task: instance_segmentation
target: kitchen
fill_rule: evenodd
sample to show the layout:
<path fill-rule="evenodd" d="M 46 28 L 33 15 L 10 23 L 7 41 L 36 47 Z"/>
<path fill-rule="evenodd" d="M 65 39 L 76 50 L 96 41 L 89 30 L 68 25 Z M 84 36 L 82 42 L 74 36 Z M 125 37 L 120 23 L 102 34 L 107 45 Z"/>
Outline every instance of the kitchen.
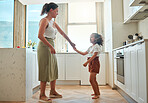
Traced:
<path fill-rule="evenodd" d="M 147 103 L 147 93 L 143 92 L 147 90 L 146 85 L 147 87 L 147 82 L 146 75 L 141 75 L 138 79 L 144 81 L 136 82 L 136 79 L 132 79 L 133 84 L 128 84 L 131 81 L 125 81 L 131 77 L 125 73 L 129 72 L 125 67 L 132 68 L 136 68 L 135 63 L 141 62 L 145 63 L 142 69 L 142 73 L 147 73 L 146 70 L 147 59 L 142 59 L 147 56 L 147 49 L 145 48 L 147 43 L 147 37 L 148 30 L 146 29 L 148 22 L 148 18 L 146 18 L 147 14 L 145 13 L 142 14 L 141 12 L 147 9 L 146 3 L 142 4 L 137 4 L 141 1 L 139 0 L 96 0 L 96 12 L 96 18 L 89 16 L 94 20 L 81 23 L 77 23 L 67 22 L 67 18 L 70 19 L 68 15 L 71 13 L 71 20 L 75 18 L 75 13 L 70 12 L 71 9 L 68 7 L 74 7 L 75 5 L 71 3 L 68 4 L 72 6 L 70 6 L 59 4 L 59 12 L 59 19 L 57 16 L 56 21 L 62 28 L 71 38 L 75 38 L 79 37 L 79 32 L 82 34 L 86 34 L 87 36 L 86 38 L 80 37 L 81 40 L 87 41 L 90 32 L 95 31 L 103 35 L 104 39 L 104 45 L 103 49 L 104 51 L 101 55 L 100 60 L 102 68 L 98 77 L 100 85 L 104 85 L 108 84 L 112 89 L 117 89 L 123 96 L 129 102 Z M 31 12 L 33 15 L 25 13 L 30 9 L 37 10 L 29 7 L 29 6 L 33 6 L 46 3 L 43 1 L 38 1 L 29 0 L 31 1 L 19 0 L 20 1 L 15 0 L 14 4 L 15 6 L 14 11 L 14 31 L 13 29 L 14 36 L 12 49 L 8 48 L 1 48 L 0 52 L 2 53 L 1 62 L 1 73 L 6 73 L 9 71 L 4 68 L 11 68 L 11 64 L 15 64 L 13 68 L 17 68 L 21 66 L 24 67 L 19 69 L 18 76 L 19 77 L 23 74 L 23 79 L 19 82 L 22 84 L 22 88 L 20 90 L 26 91 L 26 87 L 28 90 L 28 94 L 22 98 L 25 99 L 31 97 L 33 93 L 29 91 L 31 88 L 38 89 L 39 81 L 38 83 L 37 59 L 37 55 L 34 49 L 34 53 L 31 48 L 23 48 L 23 46 L 28 47 L 27 43 L 29 40 L 29 34 L 27 38 L 25 35 L 30 33 L 29 28 L 27 28 L 27 24 L 29 27 L 29 22 L 25 22 L 31 18 L 28 17 L 33 17 L 30 19 L 37 19 L 36 15 Z M 88 73 L 82 65 L 86 59 L 86 57 L 81 56 L 78 54 L 73 52 L 72 50 L 64 39 L 61 39 L 59 35 L 56 35 L 57 37 L 56 45 L 57 57 L 60 69 L 59 70 L 59 80 L 57 81 L 57 85 L 90 85 L 88 78 Z M 113 59 L 117 56 L 116 53 L 120 56 L 120 52 L 117 52 L 121 49 L 125 51 L 121 51 L 124 55 L 124 63 L 119 66 L 120 67 L 124 65 L 125 76 L 124 80 L 125 84 L 118 81 L 117 76 L 116 61 L 117 59 Z M 135 42 L 127 44 L 123 46 L 123 42 L 128 41 L 128 36 L 136 34 L 137 33 L 143 36 L 144 39 L 135 41 Z M 142 50 L 137 48 L 142 48 L 143 52 L 137 57 L 142 57 L 139 59 L 134 59 L 132 55 L 128 54 L 128 51 L 140 50 Z M 76 46 L 82 50 L 86 50 L 80 47 L 87 45 L 73 39 L 76 43 Z M 6 96 L 5 100 L 4 99 L 4 90 L 0 97 L 2 101 L 11 101 Z M 140 96 L 138 93 L 139 91 L 138 86 L 142 86 L 142 85 L 146 86 L 140 92 Z M 7 82 L 11 78 L 16 78 L 13 73 L 10 78 L 4 78 Z M 84 28 L 85 25 L 85 29 L 91 29 L 86 32 L 82 32 L 79 30 Z M 78 18 L 77 21 L 80 19 L 82 22 L 85 17 L 80 15 L 80 18 Z M 135 77 L 134 73 L 138 73 L 138 71 L 134 72 L 134 69 L 131 69 L 133 74 L 132 76 Z M 87 5 L 86 0 L 85 2 L 81 1 L 80 4 Z M 9 61 L 6 67 L 4 61 Z M 11 82 L 10 83 L 15 87 L 16 84 Z M 27 68 L 32 68 L 31 73 Z M 16 87 L 19 88 L 20 84 L 18 83 Z M 92 3 L 91 9 L 95 7 Z M 24 85 L 28 83 L 29 88 Z M 134 63 L 129 60 L 136 60 Z M 4 85 L 0 85 L 1 88 L 4 88 Z M 67 3 L 67 1 L 62 1 L 62 3 Z M 71 63 L 73 63 L 74 67 L 71 67 Z M 128 86 L 131 88 L 126 88 L 126 83 Z M 4 80 L 0 82 L 5 84 Z M 11 90 L 6 88 L 7 92 Z M 134 83 L 136 86 L 132 88 Z M 63 16 L 61 21 L 60 16 Z M 22 48 L 17 48 L 18 45 Z M 146 55 L 143 58 L 142 54 Z M 21 55 L 18 57 L 14 55 Z M 132 65 L 125 65 L 129 63 Z M 0 77 L 5 76 L 1 74 Z M 137 58 L 136 54 L 133 55 Z M 75 3 L 79 3 L 76 0 Z M 87 8 L 86 11 L 90 11 Z M 77 34 L 74 36 L 71 34 Z M 67 53 L 67 47 L 69 48 Z M 129 57 L 131 59 L 125 59 Z M 31 79 L 27 77 L 33 77 Z M 16 83 L 20 80 L 16 80 Z M 134 93 L 134 96 L 130 95 Z M 14 101 L 18 99 L 12 99 Z M 8 72 L 12 73 L 11 70 Z M 64 10 L 67 12 L 62 12 Z M 79 26 L 82 24 L 84 26 Z M 137 46 L 138 43 L 140 47 Z M 139 53 L 138 51 L 134 53 Z M 73 31 L 77 30 L 78 32 Z M 132 49 L 129 48 L 132 47 Z"/>

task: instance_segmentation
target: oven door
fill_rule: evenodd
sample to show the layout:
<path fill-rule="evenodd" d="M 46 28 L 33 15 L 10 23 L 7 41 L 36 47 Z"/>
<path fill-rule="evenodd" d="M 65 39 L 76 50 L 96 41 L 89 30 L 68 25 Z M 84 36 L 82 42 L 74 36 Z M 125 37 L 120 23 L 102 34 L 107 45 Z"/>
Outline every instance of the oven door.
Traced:
<path fill-rule="evenodd" d="M 124 84 L 124 57 L 116 57 L 117 61 L 117 80 L 123 84 Z"/>

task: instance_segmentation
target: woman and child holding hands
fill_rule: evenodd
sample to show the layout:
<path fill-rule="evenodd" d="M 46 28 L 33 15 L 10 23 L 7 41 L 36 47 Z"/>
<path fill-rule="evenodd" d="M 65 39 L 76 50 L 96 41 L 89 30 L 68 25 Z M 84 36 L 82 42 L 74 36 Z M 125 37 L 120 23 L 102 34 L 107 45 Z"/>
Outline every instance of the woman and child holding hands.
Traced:
<path fill-rule="evenodd" d="M 96 76 L 99 72 L 100 68 L 99 55 L 101 51 L 101 46 L 103 46 L 103 41 L 102 36 L 96 33 L 92 33 L 90 37 L 90 42 L 92 43 L 92 47 L 91 45 L 86 52 L 82 52 L 76 49 L 75 45 L 69 38 L 61 29 L 56 22 L 51 19 L 56 17 L 58 14 L 58 5 L 54 3 L 47 3 L 43 6 L 42 10 L 41 15 L 47 14 L 47 16 L 41 19 L 39 24 L 39 28 L 38 37 L 40 39 L 37 50 L 38 60 L 39 72 L 40 90 L 40 99 L 46 101 L 50 101 L 52 100 L 48 98 L 45 93 L 46 85 L 47 82 L 50 82 L 50 85 L 51 89 L 49 95 L 50 98 L 62 98 L 62 95 L 56 92 L 55 87 L 56 83 L 56 79 L 58 79 L 58 69 L 57 60 L 55 55 L 54 42 L 55 36 L 57 32 L 58 31 L 71 45 L 76 52 L 82 55 L 88 55 L 87 61 L 82 65 L 85 67 L 88 65 L 88 66 L 90 74 L 90 82 L 94 92 L 92 99 L 96 99 L 99 98 L 100 93 L 97 81 L 96 80 Z"/>

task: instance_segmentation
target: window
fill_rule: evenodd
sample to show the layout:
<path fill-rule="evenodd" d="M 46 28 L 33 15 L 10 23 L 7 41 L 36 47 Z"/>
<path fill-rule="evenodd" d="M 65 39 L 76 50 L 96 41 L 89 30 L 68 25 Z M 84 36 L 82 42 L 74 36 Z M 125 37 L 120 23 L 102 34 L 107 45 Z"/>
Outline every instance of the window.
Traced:
<path fill-rule="evenodd" d="M 38 36 L 39 25 L 39 21 L 46 15 L 42 16 L 40 16 L 40 15 L 42 8 L 43 5 L 30 5 L 28 6 L 27 7 L 27 25 L 26 29 L 27 27 L 26 36 L 26 47 L 27 45 L 27 41 L 28 43 L 30 39 L 32 42 L 36 42 L 37 44 L 35 46 L 36 49 L 39 41 Z"/>
<path fill-rule="evenodd" d="M 0 48 L 13 48 L 13 23 L 14 7 L 14 0 L 0 0 Z"/>
<path fill-rule="evenodd" d="M 76 44 L 76 48 L 79 50 L 84 51 L 86 51 L 91 44 L 90 41 L 90 37 L 91 33 L 93 33 L 97 32 L 96 14 L 96 7 L 95 2 L 85 2 L 81 3 L 69 3 L 68 6 L 68 35 L 72 41 L 73 42 Z M 68 46 L 68 52 L 72 52 L 74 51 L 72 47 L 71 47 L 69 43 Z"/>

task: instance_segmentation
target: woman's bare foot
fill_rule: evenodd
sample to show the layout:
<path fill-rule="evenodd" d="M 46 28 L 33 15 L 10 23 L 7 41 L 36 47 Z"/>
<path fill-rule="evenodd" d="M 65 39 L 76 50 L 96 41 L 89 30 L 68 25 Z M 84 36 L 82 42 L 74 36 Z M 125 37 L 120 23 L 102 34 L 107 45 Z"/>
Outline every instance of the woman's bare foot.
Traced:
<path fill-rule="evenodd" d="M 58 93 L 55 91 L 50 91 L 50 93 L 49 97 L 52 98 L 62 98 L 62 95 Z"/>
<path fill-rule="evenodd" d="M 91 96 L 94 96 L 96 94 L 91 94 Z"/>
<path fill-rule="evenodd" d="M 45 101 L 52 102 L 52 100 L 45 95 L 40 95 L 39 99 Z"/>
<path fill-rule="evenodd" d="M 99 97 L 99 95 L 95 95 L 91 98 L 94 99 L 98 99 Z"/>

